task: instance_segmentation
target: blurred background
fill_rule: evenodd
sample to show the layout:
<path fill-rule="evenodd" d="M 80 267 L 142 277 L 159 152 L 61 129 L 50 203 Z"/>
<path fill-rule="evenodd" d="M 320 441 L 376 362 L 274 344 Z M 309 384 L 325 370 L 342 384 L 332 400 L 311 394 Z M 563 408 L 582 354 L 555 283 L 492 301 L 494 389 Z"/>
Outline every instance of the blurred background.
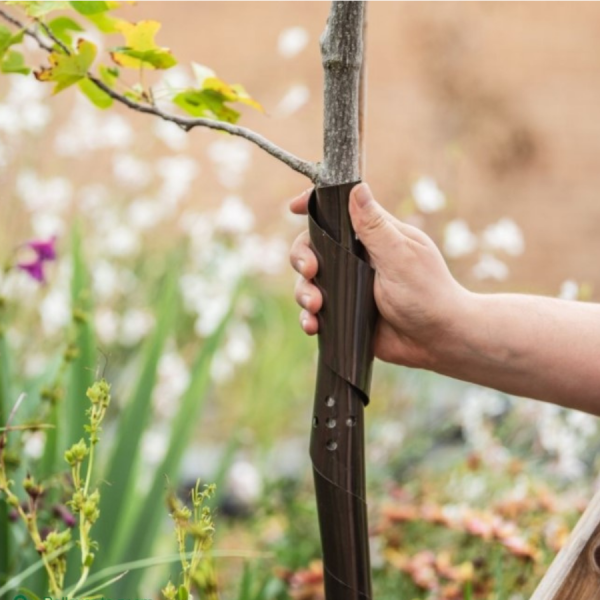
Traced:
<path fill-rule="evenodd" d="M 0 282 L 12 395 L 27 391 L 21 421 L 46 422 L 56 411 L 58 427 L 69 418 L 44 391 L 55 386 L 69 399 L 78 391 L 83 415 L 85 384 L 103 373 L 113 386 L 113 400 L 101 442 L 98 481 L 109 481 L 125 458 L 114 449 L 128 448 L 128 492 L 112 492 L 103 514 L 119 515 L 101 536 L 111 555 L 99 554 L 100 567 L 176 551 L 167 507 L 156 497 L 157 529 L 142 545 L 135 536 L 145 528 L 142 506 L 157 489 L 163 494 L 165 469 L 182 496 L 198 477 L 219 483 L 215 511 L 218 580 L 223 598 L 322 598 L 321 569 L 308 451 L 316 341 L 302 335 L 293 298 L 294 275 L 286 257 L 292 240 L 305 228 L 304 219 L 289 214 L 286 203 L 310 183 L 244 140 L 198 128 L 187 134 L 171 124 L 115 106 L 102 113 L 73 88 L 57 96 L 33 78 L 13 75 L 0 79 L 0 252 L 5 265 L 28 259 L 24 242 L 56 238 L 58 258 L 49 265 L 42 285 L 17 268 L 5 271 Z M 471 290 L 539 293 L 574 300 L 597 300 L 600 205 L 600 6 L 593 3 L 459 2 L 372 2 L 368 9 L 367 176 L 378 200 L 393 214 L 424 229 L 440 246 L 456 278 Z M 424 373 L 377 364 L 367 434 L 376 597 L 519 600 L 529 595 L 596 486 L 598 436 L 595 418 Z M 241 82 L 266 112 L 243 110 L 242 123 L 305 159 L 321 158 L 322 76 L 318 41 L 330 6 L 324 2 L 147 2 L 118 10 L 122 18 L 160 20 L 159 45 L 171 47 L 180 64 L 152 78 L 159 103 L 170 91 L 194 85 L 191 61 L 211 67 L 225 82 Z M 16 473 L 39 468 L 56 477 L 62 462 L 48 466 L 48 437 L 38 430 L 11 437 Z M 153 567 L 120 592 L 156 594 L 168 577 L 165 567 Z M 84 307 L 88 318 L 85 332 L 73 319 L 72 310 Z M 63 348 L 85 344 L 76 362 L 65 359 Z M 110 44 L 92 29 L 88 37 L 105 50 Z M 12 573 L 27 566 L 26 554 L 12 565 Z M 28 43 L 31 58 L 43 60 Z"/>

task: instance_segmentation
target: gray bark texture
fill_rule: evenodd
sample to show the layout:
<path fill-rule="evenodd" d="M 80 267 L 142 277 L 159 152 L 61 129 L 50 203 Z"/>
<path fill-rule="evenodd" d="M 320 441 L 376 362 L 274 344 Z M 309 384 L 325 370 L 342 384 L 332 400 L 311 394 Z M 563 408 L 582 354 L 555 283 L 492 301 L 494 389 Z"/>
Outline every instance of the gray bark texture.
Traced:
<path fill-rule="evenodd" d="M 359 91 L 360 74 L 363 57 L 363 22 L 366 2 L 334 0 L 325 30 L 321 38 L 321 50 L 324 75 L 324 157 L 320 167 L 318 184 L 325 185 L 339 184 L 357 181 L 360 175 L 359 122 Z"/>

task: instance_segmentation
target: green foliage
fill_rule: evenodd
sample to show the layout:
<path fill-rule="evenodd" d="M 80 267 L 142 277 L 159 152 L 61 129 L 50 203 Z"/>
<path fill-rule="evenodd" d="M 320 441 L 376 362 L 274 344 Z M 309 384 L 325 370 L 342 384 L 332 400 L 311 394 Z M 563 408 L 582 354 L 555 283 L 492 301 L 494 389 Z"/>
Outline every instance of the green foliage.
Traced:
<path fill-rule="evenodd" d="M 75 52 L 69 55 L 63 54 L 56 51 L 52 52 L 49 57 L 50 66 L 40 68 L 40 70 L 34 72 L 37 79 L 43 82 L 52 82 L 56 84 L 53 90 L 54 95 L 68 87 L 77 83 L 86 77 L 89 69 L 94 61 L 97 49 L 95 45 L 87 40 L 80 39 L 77 44 L 77 48 Z"/>
<path fill-rule="evenodd" d="M 23 39 L 23 32 L 19 32 L 14 34 L 6 27 L 0 25 L 0 71 L 8 74 L 12 73 L 27 74 L 31 71 L 26 65 L 22 54 L 9 48 L 14 45 L 21 43 Z"/>
<path fill-rule="evenodd" d="M 66 16 L 60 16 L 48 22 L 47 25 L 53 35 L 67 46 L 71 47 L 73 43 L 73 37 L 70 32 L 81 32 L 85 30 L 74 20 Z"/>
<path fill-rule="evenodd" d="M 210 70 L 204 69 L 208 76 L 203 77 L 199 89 L 191 88 L 177 94 L 173 99 L 174 103 L 192 116 L 213 118 L 234 124 L 240 119 L 240 113 L 232 108 L 227 104 L 238 103 L 247 105 L 258 110 L 262 110 L 261 105 L 250 97 L 241 84 L 230 85 L 218 78 Z"/>
<path fill-rule="evenodd" d="M 47 1 L 25 0 L 15 0 L 13 1 L 7 1 L 6 4 L 11 5 L 16 5 L 20 8 L 25 11 L 27 15 L 33 18 L 38 19 L 54 11 L 69 9 L 69 1 Z"/>
<path fill-rule="evenodd" d="M 79 88 L 95 106 L 103 110 L 111 107 L 113 103 L 113 100 L 111 96 L 101 89 L 93 82 L 89 79 L 85 78 L 78 82 Z"/>
<path fill-rule="evenodd" d="M 178 63 L 169 49 L 158 46 L 154 39 L 161 26 L 160 22 L 149 20 L 144 20 L 137 23 L 130 23 L 121 19 L 115 26 L 116 30 L 123 34 L 126 42 L 125 46 L 115 48 L 111 53 L 112 60 L 120 66 L 135 69 L 145 68 L 156 69 L 169 69 Z"/>

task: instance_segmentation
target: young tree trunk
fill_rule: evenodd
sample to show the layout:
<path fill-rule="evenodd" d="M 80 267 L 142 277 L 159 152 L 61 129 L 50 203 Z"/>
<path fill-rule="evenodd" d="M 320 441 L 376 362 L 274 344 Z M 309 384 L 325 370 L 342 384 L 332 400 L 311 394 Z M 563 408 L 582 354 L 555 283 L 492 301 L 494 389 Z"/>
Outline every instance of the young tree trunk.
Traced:
<path fill-rule="evenodd" d="M 363 43 L 364 2 L 334 1 L 326 28 L 321 41 L 325 83 L 324 159 L 319 172 L 319 185 L 311 197 L 309 208 L 309 226 L 312 244 L 319 260 L 319 272 L 314 281 L 323 291 L 324 303 L 319 315 L 319 360 L 314 406 L 311 449 L 322 544 L 326 600 L 366 600 L 372 598 L 366 501 L 363 410 L 368 401 L 373 356 L 372 343 L 376 314 L 373 292 L 374 273 L 368 264 L 363 246 L 356 238 L 349 219 L 348 202 L 350 191 L 359 178 L 359 90 Z"/>

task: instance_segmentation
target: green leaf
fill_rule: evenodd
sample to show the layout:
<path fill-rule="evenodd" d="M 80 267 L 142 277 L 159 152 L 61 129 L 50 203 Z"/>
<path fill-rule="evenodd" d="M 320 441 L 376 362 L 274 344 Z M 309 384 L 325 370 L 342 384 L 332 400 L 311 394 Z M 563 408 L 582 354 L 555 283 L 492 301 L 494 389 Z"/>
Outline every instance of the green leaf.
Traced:
<path fill-rule="evenodd" d="M 68 2 L 76 11 L 85 16 L 100 14 L 109 11 L 111 7 L 108 2 L 102 1 L 80 1 L 74 1 Z M 116 2 L 111 4 L 117 4 Z"/>
<path fill-rule="evenodd" d="M 40 18 L 51 12 L 58 10 L 64 10 L 69 8 L 69 1 L 47 1 L 25 0 L 14 0 L 12 1 L 6 1 L 5 4 L 10 5 L 16 5 L 26 12 L 27 15 L 34 18 Z"/>
<path fill-rule="evenodd" d="M 189 596 L 189 593 L 186 587 L 182 584 L 181 584 L 178 589 L 178 600 L 188 600 Z"/>
<path fill-rule="evenodd" d="M 89 14 L 85 17 L 96 26 L 101 32 L 106 33 L 118 33 L 118 23 L 121 21 L 111 16 L 107 13 L 98 13 L 96 14 Z"/>
<path fill-rule="evenodd" d="M 124 411 L 119 423 L 119 428 L 107 467 L 103 475 L 103 480 L 110 484 L 103 488 L 100 504 L 101 514 L 113 514 L 112 525 L 99 530 L 97 536 L 100 548 L 104 549 L 102 556 L 105 560 L 110 553 L 109 548 L 115 545 L 121 529 L 126 527 L 124 522 L 127 517 L 126 507 L 130 504 L 135 490 L 135 482 L 139 457 L 139 450 L 142 437 L 152 418 L 152 397 L 157 377 L 158 364 L 168 337 L 171 332 L 177 312 L 174 308 L 177 293 L 175 260 L 163 287 L 157 310 L 156 325 L 152 334 L 146 342 L 143 363 L 134 391 Z"/>
<path fill-rule="evenodd" d="M 80 89 L 96 107 L 104 110 L 110 107 L 113 103 L 113 98 L 97 86 L 94 82 L 87 78 L 80 80 L 78 84 Z"/>
<path fill-rule="evenodd" d="M 211 118 L 231 123 L 236 123 L 241 115 L 240 113 L 229 107 L 224 104 L 226 100 L 221 95 L 210 90 L 198 90 L 190 89 L 176 95 L 171 101 L 175 104 L 191 115 L 196 117 Z"/>
<path fill-rule="evenodd" d="M 2 317 L 2 321 L 0 321 L 0 424 L 5 425 L 10 413 L 10 400 L 12 395 L 11 372 L 9 361 L 9 349 L 4 333 L 4 308 L 0 306 L 0 317 Z M 0 573 L 8 575 L 13 537 L 11 525 L 9 518 L 9 507 L 5 499 L 4 494 L 0 498 Z"/>
<path fill-rule="evenodd" d="M 207 76 L 203 77 L 200 90 L 191 88 L 176 95 L 172 100 L 175 104 L 193 116 L 200 117 L 213 118 L 223 121 L 234 123 L 239 119 L 240 113 L 225 103 L 242 103 L 262 111 L 262 106 L 250 96 L 241 84 L 228 84 L 215 76 L 210 70 L 204 69 Z M 198 72 L 201 67 L 197 65 L 195 71 Z"/>
<path fill-rule="evenodd" d="M 101 80 L 107 85 L 112 88 L 114 87 L 117 81 L 120 74 L 119 69 L 112 67 L 108 67 L 104 65 L 99 65 L 99 71 Z"/>
<path fill-rule="evenodd" d="M 144 494 L 144 498 L 153 498 L 152 502 L 138 500 L 140 508 L 135 517 L 124 523 L 124 529 L 120 537 L 124 542 L 124 548 L 119 547 L 118 554 L 109 556 L 111 563 L 134 559 L 151 550 L 164 517 L 162 502 L 156 501 L 164 497 L 166 475 L 174 482 L 177 478 L 182 457 L 194 431 L 197 427 L 201 409 L 204 404 L 210 382 L 210 366 L 215 353 L 221 345 L 231 312 L 221 323 L 215 332 L 203 341 L 202 346 L 191 369 L 192 377 L 188 387 L 182 398 L 178 412 L 173 420 L 167 452 L 154 474 L 153 481 L 148 492 Z M 117 586 L 115 595 L 119 597 L 134 597 L 142 574 L 134 571 L 121 586 Z M 231 303 L 235 305 L 236 299 Z"/>
<path fill-rule="evenodd" d="M 43 67 L 38 71 L 33 73 L 39 81 L 56 83 L 53 92 L 55 94 L 85 78 L 89 69 L 93 63 L 97 50 L 95 45 L 87 40 L 81 39 L 78 43 L 76 53 L 69 55 L 60 54 L 56 52 L 52 52 L 49 57 L 50 67 Z"/>
<path fill-rule="evenodd" d="M 111 53 L 112 60 L 122 67 L 139 69 L 144 66 L 148 68 L 159 69 L 167 69 L 177 64 L 176 60 L 169 49 L 158 46 L 154 39 L 161 26 L 160 22 L 149 20 L 132 23 L 122 20 L 116 24 L 117 30 L 121 32 L 125 38 L 127 45 L 113 49 Z"/>
<path fill-rule="evenodd" d="M 61 16 L 50 21 L 47 25 L 54 35 L 57 38 L 69 47 L 72 45 L 73 39 L 69 32 L 80 32 L 84 30 L 77 22 L 70 18 L 65 16 Z"/>
<path fill-rule="evenodd" d="M 9 29 L 1 25 L 0 26 L 0 56 L 1 58 L 4 54 L 11 46 L 20 43 L 23 39 L 25 33 L 21 30 L 15 34 Z"/>
<path fill-rule="evenodd" d="M 9 51 L 4 57 L 0 66 L 0 70 L 4 73 L 16 73 L 25 75 L 29 74 L 31 70 L 25 63 L 24 57 L 21 53 L 14 51 Z"/>

